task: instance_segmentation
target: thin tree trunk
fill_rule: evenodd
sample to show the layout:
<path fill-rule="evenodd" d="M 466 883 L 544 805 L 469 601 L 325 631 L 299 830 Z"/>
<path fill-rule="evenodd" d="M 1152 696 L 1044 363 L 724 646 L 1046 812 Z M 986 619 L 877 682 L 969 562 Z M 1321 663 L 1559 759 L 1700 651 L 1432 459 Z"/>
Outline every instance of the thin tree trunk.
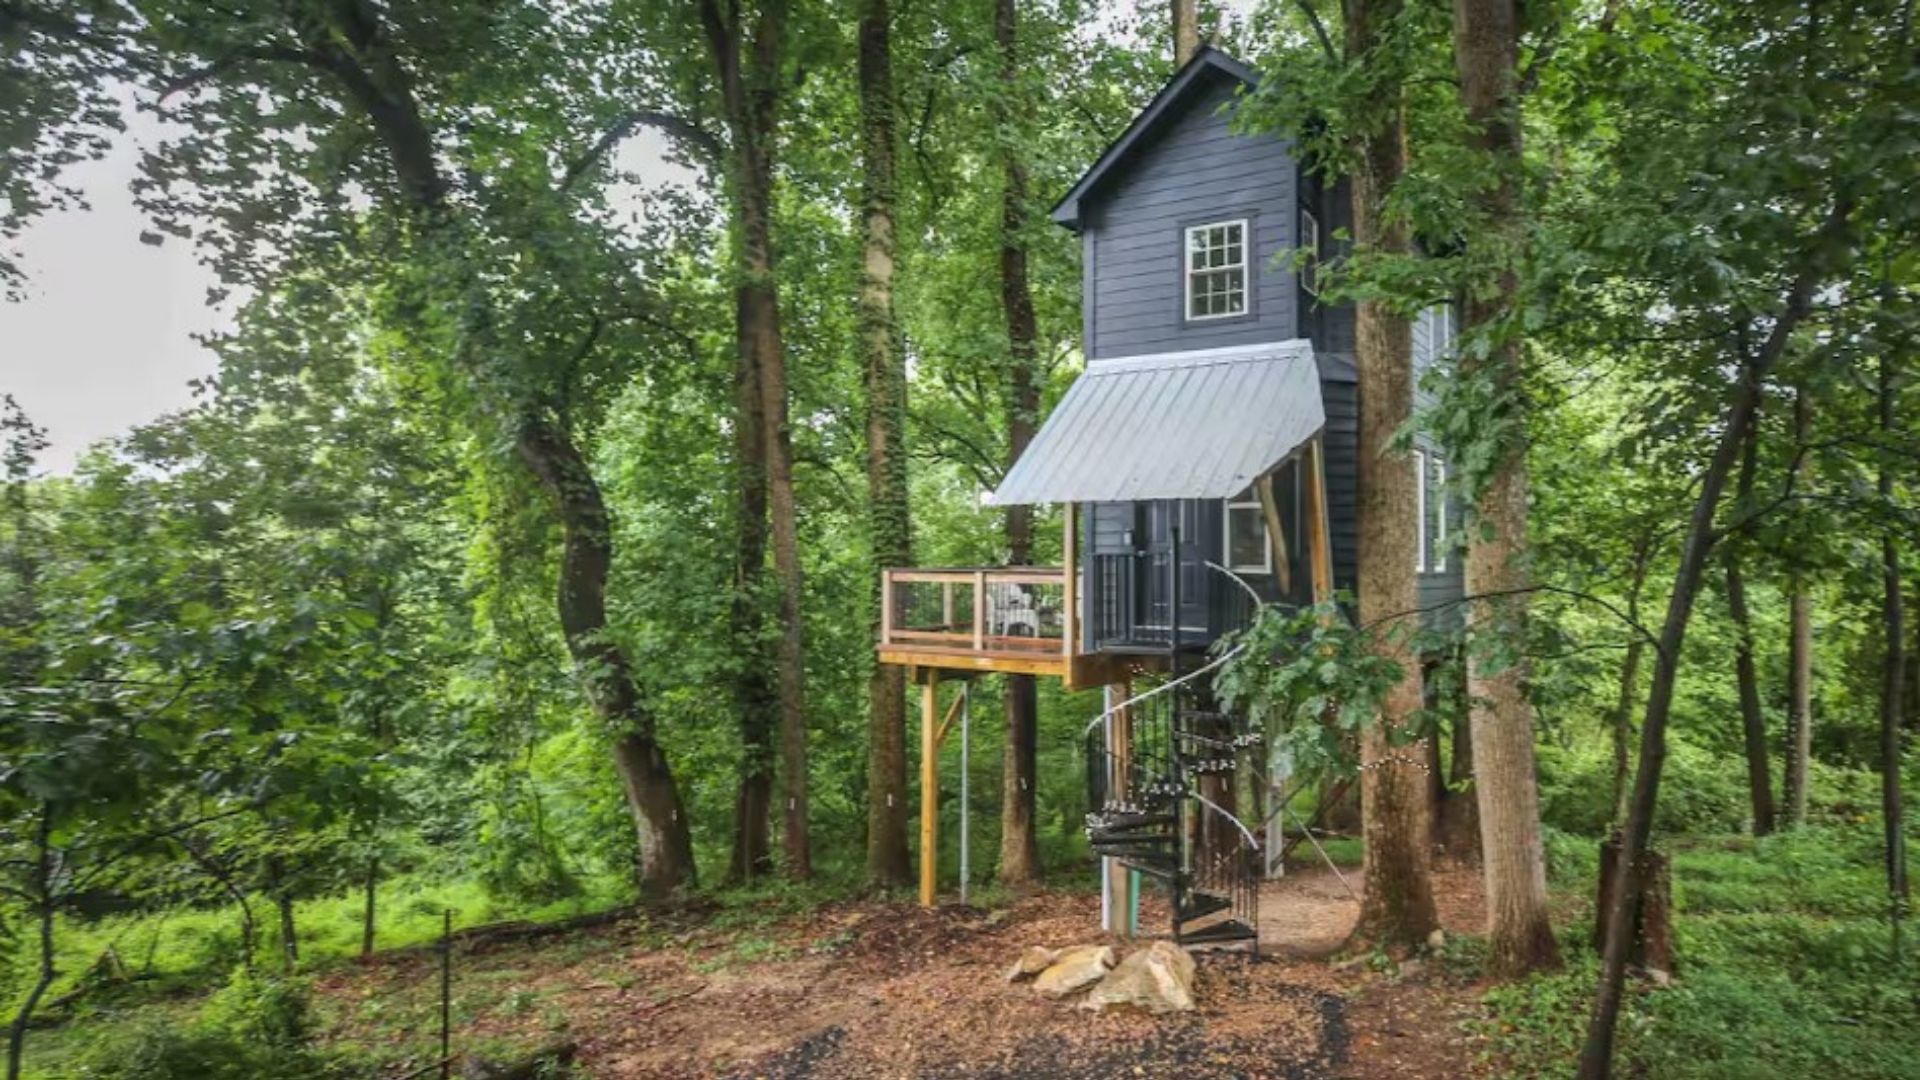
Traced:
<path fill-rule="evenodd" d="M 1647 641 L 1640 629 L 1640 601 L 1651 562 L 1653 544 L 1651 536 L 1642 536 L 1635 543 L 1631 578 L 1627 599 L 1627 615 L 1632 635 L 1628 642 L 1622 664 L 1618 696 L 1610 720 L 1612 759 L 1612 809 L 1610 824 L 1612 830 L 1625 829 L 1630 803 L 1632 766 L 1633 715 L 1638 696 L 1638 680 Z"/>
<path fill-rule="evenodd" d="M 1362 813 L 1366 860 L 1362 909 L 1354 934 L 1359 941 L 1412 946 L 1423 944 L 1438 922 L 1430 879 L 1431 823 L 1422 744 L 1395 745 L 1396 736 L 1419 714 L 1423 696 L 1418 662 L 1397 624 L 1417 609 L 1416 565 L 1417 479 L 1409 454 L 1394 447 L 1395 436 L 1412 414 L 1411 327 L 1382 301 L 1364 300 L 1356 306 L 1356 341 L 1360 406 L 1358 542 L 1360 623 L 1374 633 L 1374 652 L 1399 666 L 1401 675 L 1379 701 L 1380 716 L 1361 733 Z M 1382 78 L 1365 108 L 1370 128 L 1361 138 L 1352 185 L 1353 233 L 1357 251 L 1405 255 L 1410 248 L 1405 224 L 1385 218 L 1384 203 L 1405 169 L 1404 119 L 1398 82 Z M 1376 51 L 1401 11 L 1399 0 L 1346 0 L 1347 60 L 1360 65 L 1380 62 Z"/>
<path fill-rule="evenodd" d="M 376 944 L 376 912 L 377 886 L 379 878 L 379 861 L 376 857 L 369 859 L 363 885 L 363 902 L 362 937 L 360 955 L 363 960 L 373 956 Z"/>
<path fill-rule="evenodd" d="M 724 13 L 716 0 L 701 0 L 701 17 L 713 56 L 731 138 L 728 183 L 733 212 L 736 286 L 736 333 L 741 373 L 750 369 L 758 391 L 758 415 L 738 417 L 742 428 L 757 419 L 765 471 L 765 505 L 773 558 L 776 618 L 779 624 L 775 660 L 784 802 L 782 808 L 785 871 L 795 878 L 811 877 L 803 616 L 787 371 L 781 331 L 773 243 L 774 154 L 781 83 L 780 69 L 785 7 L 775 3 L 764 8 L 749 31 L 734 8 Z M 748 650 L 746 664 L 762 661 L 756 650 Z M 751 810 L 743 788 L 742 813 Z"/>
<path fill-rule="evenodd" d="M 38 973 L 34 983 L 18 1007 L 9 1028 L 7 1080 L 19 1080 L 22 1071 L 25 1038 L 29 1023 L 42 998 L 57 976 L 54 948 L 55 905 L 53 898 L 54 857 L 52 849 L 52 808 L 43 801 L 36 830 L 35 880 L 38 941 Z"/>
<path fill-rule="evenodd" d="M 1682 648 L 1695 599 L 1715 538 L 1714 521 L 1722 496 L 1760 402 L 1762 383 L 1786 348 L 1791 335 L 1806 318 L 1821 272 L 1826 247 L 1845 233 L 1852 204 L 1843 198 L 1834 206 L 1787 294 L 1782 308 L 1757 356 L 1743 359 L 1741 377 L 1728 408 L 1712 460 L 1700 478 L 1662 628 L 1641 733 L 1640 759 L 1616 871 L 1617 886 L 1607 915 L 1603 967 L 1578 1072 L 1579 1080 L 1607 1080 L 1611 1075 L 1617 1020 L 1624 992 L 1625 970 L 1639 916 L 1641 857 L 1649 842 L 1666 751 L 1665 738 Z"/>
<path fill-rule="evenodd" d="M 1736 633 L 1735 672 L 1742 719 L 1743 738 L 1747 767 L 1753 833 L 1757 836 L 1772 832 L 1775 812 L 1773 801 L 1765 719 L 1759 688 L 1750 618 L 1739 549 L 1730 544 L 1723 553 L 1729 611 Z M 1755 468 L 1756 442 L 1751 432 L 1744 449 L 1736 491 L 1736 505 L 1745 507 L 1750 503 Z"/>
<path fill-rule="evenodd" d="M 903 349 L 894 313 L 896 157 L 889 0 L 865 0 L 859 27 L 859 77 L 863 135 L 863 269 L 859 313 L 866 363 L 865 372 L 869 527 L 873 560 L 871 576 L 876 585 L 886 567 L 911 565 L 908 465 L 904 436 L 907 386 Z M 876 886 L 902 886 L 911 882 L 907 832 L 905 672 L 901 666 L 876 664 L 869 680 L 867 877 Z M 876 633 L 880 620 L 877 606 L 873 621 Z"/>
<path fill-rule="evenodd" d="M 1896 957 L 1901 951 L 1901 928 L 1911 899 L 1905 848 L 1902 772 L 1904 742 L 1902 727 L 1904 712 L 1902 702 L 1905 674 L 1905 615 L 1899 550 L 1893 526 L 1885 527 L 1881 539 L 1885 649 L 1881 709 L 1881 755 L 1883 815 L 1893 948 Z M 1879 421 L 1882 438 L 1890 442 L 1895 434 L 1896 375 L 1893 361 L 1884 355 L 1879 361 Z M 1882 457 L 1877 486 L 1884 513 L 1892 513 L 1895 494 L 1894 472 L 1887 458 Z"/>
<path fill-rule="evenodd" d="M 1498 388 L 1497 398 L 1508 403 L 1500 428 L 1509 433 L 1496 452 L 1496 466 L 1478 496 L 1475 514 L 1482 527 L 1472 531 L 1464 573 L 1466 594 L 1500 598 L 1478 603 L 1476 637 L 1489 631 L 1502 647 L 1469 650 L 1470 717 L 1479 781 L 1476 785 L 1493 971 L 1509 975 L 1558 966 L 1560 960 L 1549 917 L 1534 756 L 1533 715 L 1526 693 L 1527 666 L 1523 660 L 1489 660 L 1489 656 L 1518 653 L 1525 642 L 1530 575 L 1527 530 L 1528 483 L 1521 343 L 1517 331 L 1506 325 L 1519 305 L 1517 270 L 1511 261 L 1500 270 L 1497 292 L 1472 295 L 1465 304 L 1463 327 L 1493 337 L 1485 357 L 1462 356 L 1463 376 L 1481 376 Z M 1461 96 L 1470 124 L 1470 140 L 1496 175 L 1478 196 L 1488 239 L 1517 260 L 1526 236 L 1519 196 L 1521 141 L 1518 87 L 1519 10 L 1513 0 L 1454 0 L 1454 30 Z"/>
<path fill-rule="evenodd" d="M 656 736 L 655 720 L 640 698 L 627 652 L 608 635 L 605 589 L 614 554 L 611 519 L 600 490 L 571 435 L 557 420 L 538 412 L 523 416 L 516 442 L 517 453 L 555 505 L 563 527 L 564 545 L 557 600 L 564 637 L 591 706 L 614 735 L 612 754 L 640 840 L 640 886 L 644 895 L 661 898 L 697 881 L 689 826 L 675 781 Z"/>
<path fill-rule="evenodd" d="M 1027 242 L 1027 177 L 1019 146 L 1002 143 L 1003 184 L 1000 265 L 1001 296 L 1009 343 L 1007 409 L 1009 465 L 1022 454 L 1034 435 L 1039 407 L 1039 390 L 1035 374 L 1037 323 L 1028 277 Z M 1032 884 L 1041 878 L 1036 823 L 1037 744 L 1037 687 L 1033 676 L 1007 675 L 1006 736 L 1004 745 L 1002 826 L 999 879 L 1009 885 Z M 995 28 L 1000 55 L 1002 92 L 996 106 L 1004 141 L 1024 110 L 1018 102 L 1018 28 L 1016 0 L 997 0 Z M 1009 506 L 1005 523 L 1010 565 L 1031 563 L 1032 507 Z"/>
<path fill-rule="evenodd" d="M 283 971 L 289 975 L 297 968 L 298 954 L 295 915 L 284 859 L 277 854 L 268 856 L 265 861 L 267 884 L 276 909 L 278 932 Z"/>
<path fill-rule="evenodd" d="M 1171 13 L 1174 53 L 1176 67 L 1184 66 L 1194 57 L 1199 47 L 1197 0 L 1171 0 Z"/>
<path fill-rule="evenodd" d="M 1806 823 L 1809 798 L 1809 777 L 1812 737 L 1813 655 L 1812 602 L 1804 572 L 1796 566 L 1789 572 L 1789 734 L 1784 781 L 1785 818 L 1788 825 L 1796 828 Z M 1797 459 L 1793 480 L 1796 490 L 1806 477 L 1805 450 L 1810 434 L 1810 407 L 1803 392 L 1795 394 L 1793 418 Z"/>

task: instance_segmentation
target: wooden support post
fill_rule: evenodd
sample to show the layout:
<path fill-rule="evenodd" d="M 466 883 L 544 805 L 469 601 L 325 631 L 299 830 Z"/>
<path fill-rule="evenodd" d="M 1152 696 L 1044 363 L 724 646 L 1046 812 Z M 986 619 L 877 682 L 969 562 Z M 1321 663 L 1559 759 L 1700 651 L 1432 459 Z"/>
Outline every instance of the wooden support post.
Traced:
<path fill-rule="evenodd" d="M 1134 883 L 1133 872 L 1118 859 L 1108 859 L 1106 888 L 1109 898 L 1109 932 L 1130 937 L 1134 930 L 1132 919 L 1134 903 L 1131 891 Z M 1108 718 L 1106 737 L 1111 757 L 1108 790 L 1123 795 L 1130 766 L 1131 736 L 1131 717 L 1129 709 L 1121 708 Z M 1131 699 L 1133 692 L 1131 677 L 1126 675 L 1119 683 L 1109 685 L 1107 695 L 1108 707 Z"/>
<path fill-rule="evenodd" d="M 942 621 L 941 626 L 943 630 L 951 630 L 954 624 L 954 583 L 949 580 L 942 583 Z"/>
<path fill-rule="evenodd" d="M 1333 575 L 1330 545 L 1330 530 L 1325 482 L 1323 445 L 1320 435 L 1309 441 L 1304 481 L 1307 498 L 1305 531 L 1314 604 L 1321 604 L 1333 598 Z"/>
<path fill-rule="evenodd" d="M 1255 487 L 1267 530 L 1272 556 L 1276 583 L 1282 599 L 1291 598 L 1293 589 L 1291 561 L 1284 521 L 1274 493 L 1274 475 L 1271 471 L 1256 480 Z"/>
<path fill-rule="evenodd" d="M 1077 505 L 1069 500 L 1063 507 L 1063 534 L 1064 538 L 1062 592 L 1062 631 L 1064 655 L 1071 657 L 1079 651 L 1077 639 L 1079 631 L 1078 609 L 1077 522 Z"/>
<path fill-rule="evenodd" d="M 920 873 L 920 906 L 931 907 L 935 904 L 938 854 L 938 726 L 940 720 L 937 701 L 939 678 L 938 669 L 928 669 L 925 674 L 922 692 L 921 772 Z"/>
<path fill-rule="evenodd" d="M 973 647 L 976 652 L 984 652 L 987 617 L 986 575 L 984 571 L 976 571 L 973 576 Z"/>
<path fill-rule="evenodd" d="M 882 645 L 892 643 L 894 627 L 895 595 L 894 570 L 890 568 L 882 570 L 880 632 Z"/>

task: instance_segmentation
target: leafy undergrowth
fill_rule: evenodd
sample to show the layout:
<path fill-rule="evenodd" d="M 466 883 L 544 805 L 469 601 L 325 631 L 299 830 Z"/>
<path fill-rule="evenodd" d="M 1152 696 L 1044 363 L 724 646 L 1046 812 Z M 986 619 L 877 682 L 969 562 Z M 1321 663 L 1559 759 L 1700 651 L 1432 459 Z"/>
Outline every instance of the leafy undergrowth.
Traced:
<path fill-rule="evenodd" d="M 1889 1080 L 1920 1076 L 1920 958 L 1910 943 L 1905 961 L 1893 956 L 1880 868 L 1880 838 L 1872 827 L 1828 827 L 1757 840 L 1741 837 L 1680 839 L 1671 844 L 1680 976 L 1667 989 L 1636 988 L 1623 1011 L 1620 1030 L 1620 1074 L 1679 1080 Z M 1598 967 L 1588 943 L 1589 923 L 1585 917 L 1564 931 L 1565 971 L 1488 991 L 1482 1031 L 1490 1047 L 1488 1064 L 1498 1076 L 1531 1077 L 1567 1074 L 1583 1038 Z M 1569 886 L 1590 887 L 1591 875 L 1569 875 Z"/>

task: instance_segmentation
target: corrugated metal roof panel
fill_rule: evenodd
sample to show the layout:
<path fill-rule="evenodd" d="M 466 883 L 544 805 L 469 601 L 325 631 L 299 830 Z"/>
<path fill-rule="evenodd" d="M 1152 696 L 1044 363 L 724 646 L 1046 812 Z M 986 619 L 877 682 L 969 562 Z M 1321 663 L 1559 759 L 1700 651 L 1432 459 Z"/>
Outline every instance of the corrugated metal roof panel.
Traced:
<path fill-rule="evenodd" d="M 1318 373 L 1310 342 L 1299 340 L 1100 361 L 1081 375 L 988 500 L 992 505 L 1186 498 L 1223 498 L 1238 493 L 1320 430 L 1325 420 Z"/>

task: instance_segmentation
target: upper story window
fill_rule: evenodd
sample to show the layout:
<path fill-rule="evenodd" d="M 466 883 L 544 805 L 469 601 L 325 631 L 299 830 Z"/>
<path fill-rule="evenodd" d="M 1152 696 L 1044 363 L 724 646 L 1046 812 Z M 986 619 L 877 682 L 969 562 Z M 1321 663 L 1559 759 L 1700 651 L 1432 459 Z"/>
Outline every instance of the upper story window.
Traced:
<path fill-rule="evenodd" d="M 1263 507 L 1255 490 L 1251 487 L 1226 501 L 1224 528 L 1226 565 L 1233 572 L 1268 574 L 1272 572 L 1272 546 L 1269 539 Z"/>
<path fill-rule="evenodd" d="M 1417 548 L 1417 571 L 1422 572 L 1441 573 L 1447 570 L 1446 532 L 1447 528 L 1447 466 L 1444 458 L 1417 449 L 1412 456 L 1417 472 L 1417 509 L 1419 537 Z"/>
<path fill-rule="evenodd" d="M 1309 295 L 1317 295 L 1317 267 L 1321 252 L 1320 229 L 1317 219 L 1311 211 L 1302 208 L 1300 214 L 1300 229 L 1299 250 L 1305 254 L 1300 270 L 1302 287 Z"/>
<path fill-rule="evenodd" d="M 1187 320 L 1201 320 L 1244 315 L 1247 311 L 1247 220 L 1239 219 L 1189 227 L 1186 231 L 1185 295 Z"/>

